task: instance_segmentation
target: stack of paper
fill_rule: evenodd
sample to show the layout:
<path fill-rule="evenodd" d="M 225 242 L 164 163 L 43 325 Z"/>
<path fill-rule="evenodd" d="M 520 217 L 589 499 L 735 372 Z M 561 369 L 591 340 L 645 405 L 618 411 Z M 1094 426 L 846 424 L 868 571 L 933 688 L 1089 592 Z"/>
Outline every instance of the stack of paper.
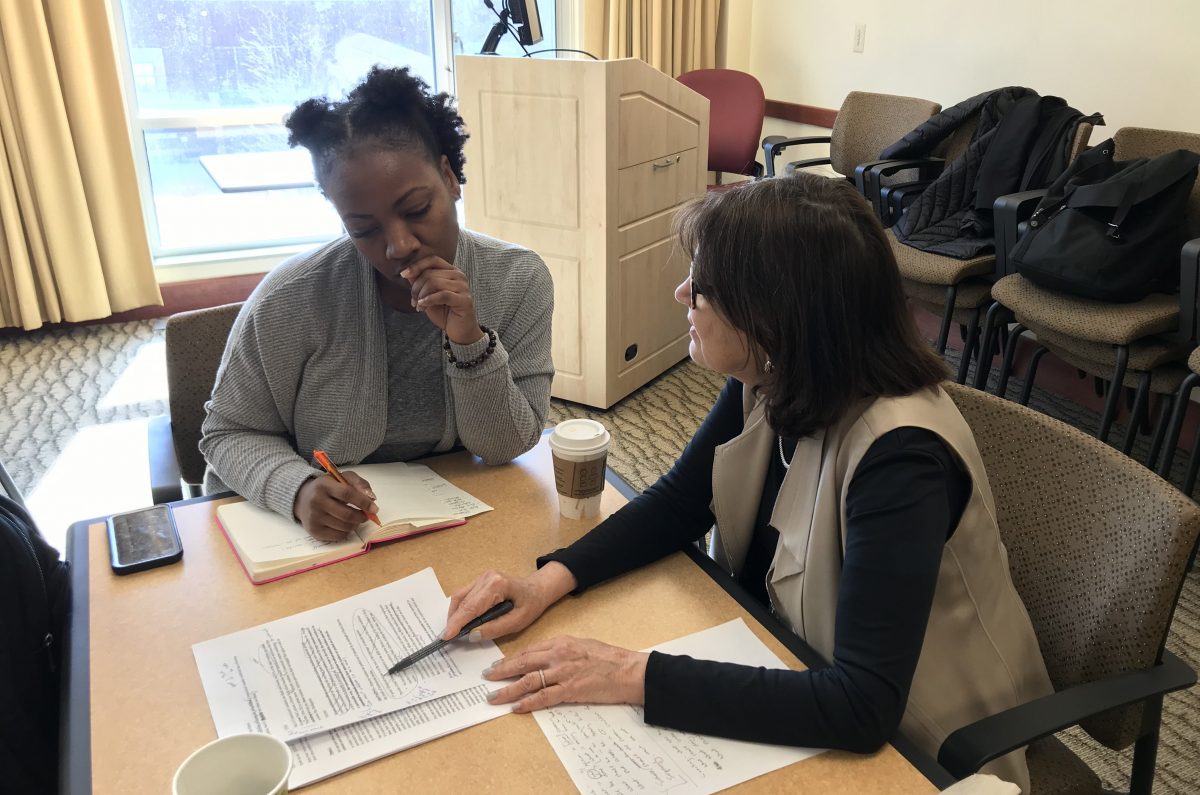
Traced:
<path fill-rule="evenodd" d="M 219 737 L 242 732 L 266 732 L 288 741 L 296 757 L 289 787 L 296 788 L 434 738 L 509 713 L 509 706 L 490 706 L 484 699 L 491 686 L 481 676 L 483 670 L 501 656 L 494 643 L 458 644 L 426 658 L 393 676 L 385 673 L 392 664 L 434 639 L 443 626 L 449 601 L 431 569 L 335 603 L 192 646 Z"/>
<path fill-rule="evenodd" d="M 431 568 L 406 578 L 330 605 L 195 645 L 193 650 L 219 737 L 247 731 L 270 733 L 288 741 L 295 758 L 289 786 L 295 789 L 401 750 L 509 713 L 510 705 L 492 706 L 485 701 L 487 692 L 496 685 L 482 679 L 483 670 L 501 656 L 493 642 L 454 644 L 392 677 L 385 672 L 395 662 L 436 637 L 449 604 Z M 534 716 L 581 793 L 641 792 L 698 795 L 715 792 L 819 753 L 818 749 L 772 746 L 685 733 L 646 725 L 640 707 L 569 705 L 536 712 Z M 773 668 L 785 667 L 739 619 L 656 647 L 661 652 Z"/>

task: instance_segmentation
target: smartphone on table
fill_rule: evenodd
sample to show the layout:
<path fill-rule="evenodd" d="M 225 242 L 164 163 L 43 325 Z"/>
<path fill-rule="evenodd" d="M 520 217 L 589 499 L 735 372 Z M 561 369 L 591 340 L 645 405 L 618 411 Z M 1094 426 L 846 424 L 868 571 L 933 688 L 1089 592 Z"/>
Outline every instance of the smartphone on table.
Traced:
<path fill-rule="evenodd" d="M 149 508 L 111 516 L 107 522 L 111 567 L 116 574 L 122 575 L 172 563 L 182 559 L 183 549 L 169 506 L 156 505 Z"/>

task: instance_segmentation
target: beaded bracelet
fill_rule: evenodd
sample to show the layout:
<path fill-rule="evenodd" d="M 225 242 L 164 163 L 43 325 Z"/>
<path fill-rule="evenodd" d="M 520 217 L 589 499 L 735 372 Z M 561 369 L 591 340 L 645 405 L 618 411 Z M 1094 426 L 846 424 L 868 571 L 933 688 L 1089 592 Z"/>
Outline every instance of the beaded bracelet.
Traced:
<path fill-rule="evenodd" d="M 443 349 L 446 353 L 449 363 L 460 369 L 468 369 L 481 364 L 492 355 L 496 347 L 498 339 L 495 331 L 480 324 L 479 329 L 488 336 L 488 344 L 485 350 L 472 360 L 463 362 L 457 359 L 452 351 L 451 344 L 447 336 L 443 334 Z"/>

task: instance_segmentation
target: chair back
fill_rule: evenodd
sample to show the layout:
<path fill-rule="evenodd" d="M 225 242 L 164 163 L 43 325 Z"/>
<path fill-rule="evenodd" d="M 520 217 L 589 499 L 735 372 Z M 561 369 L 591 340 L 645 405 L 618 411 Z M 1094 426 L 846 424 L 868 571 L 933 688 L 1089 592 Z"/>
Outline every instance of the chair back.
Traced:
<path fill-rule="evenodd" d="M 933 155 L 944 159 L 948 165 L 953 162 L 966 152 L 977 129 L 980 119 L 980 114 L 976 113 L 961 124 L 933 151 Z"/>
<path fill-rule="evenodd" d="M 1024 406 L 964 386 L 944 384 L 972 430 L 986 468 L 1013 582 L 1030 616 L 1053 686 L 1058 690 L 1117 674 L 1148 668 L 1159 662 L 1200 526 L 1200 508 L 1178 490 L 1129 457 L 1085 433 Z M 1094 739 L 1113 749 L 1125 748 L 1138 738 L 1143 708 L 1137 705 L 1109 711 L 1080 723 Z"/>
<path fill-rule="evenodd" d="M 1094 129 L 1094 125 L 1089 122 L 1081 122 L 1077 128 L 1076 133 L 1071 145 L 1068 162 L 1073 162 L 1076 157 L 1088 148 L 1091 135 Z"/>
<path fill-rule="evenodd" d="M 839 110 L 831 132 L 830 147 L 830 166 L 844 176 L 853 177 L 856 165 L 879 159 L 881 151 L 941 110 L 940 104 L 919 98 L 857 91 L 848 93 Z"/>
<path fill-rule="evenodd" d="M 168 388 L 168 400 L 172 437 L 181 478 L 186 484 L 202 483 L 206 463 L 198 448 L 205 411 L 205 403 L 209 400 L 230 331 L 242 304 L 234 304 L 178 313 L 168 318 L 165 331 L 165 342 Z"/>
<path fill-rule="evenodd" d="M 710 100 L 708 171 L 753 175 L 755 159 L 759 147 L 765 110 L 765 94 L 758 80 L 750 74 L 735 70 L 723 69 L 704 69 L 683 73 L 677 78 L 681 83 Z"/>
<path fill-rule="evenodd" d="M 1200 152 L 1200 134 L 1133 127 L 1121 127 L 1113 136 L 1115 147 L 1113 155 L 1116 160 L 1128 160 L 1142 158 L 1152 158 L 1177 149 L 1185 149 L 1195 152 Z M 1186 240 L 1200 236 L 1200 179 L 1197 179 L 1192 188 L 1186 211 Z"/>

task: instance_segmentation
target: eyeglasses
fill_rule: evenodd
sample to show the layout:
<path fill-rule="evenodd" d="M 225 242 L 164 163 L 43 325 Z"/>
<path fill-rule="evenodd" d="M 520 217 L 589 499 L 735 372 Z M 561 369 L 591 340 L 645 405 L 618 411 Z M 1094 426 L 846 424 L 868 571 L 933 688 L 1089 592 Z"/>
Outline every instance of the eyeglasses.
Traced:
<path fill-rule="evenodd" d="M 689 271 L 690 299 L 690 305 L 692 309 L 697 309 L 697 304 L 696 299 L 698 295 L 702 295 L 704 294 L 703 290 L 699 288 L 693 275 Z"/>

